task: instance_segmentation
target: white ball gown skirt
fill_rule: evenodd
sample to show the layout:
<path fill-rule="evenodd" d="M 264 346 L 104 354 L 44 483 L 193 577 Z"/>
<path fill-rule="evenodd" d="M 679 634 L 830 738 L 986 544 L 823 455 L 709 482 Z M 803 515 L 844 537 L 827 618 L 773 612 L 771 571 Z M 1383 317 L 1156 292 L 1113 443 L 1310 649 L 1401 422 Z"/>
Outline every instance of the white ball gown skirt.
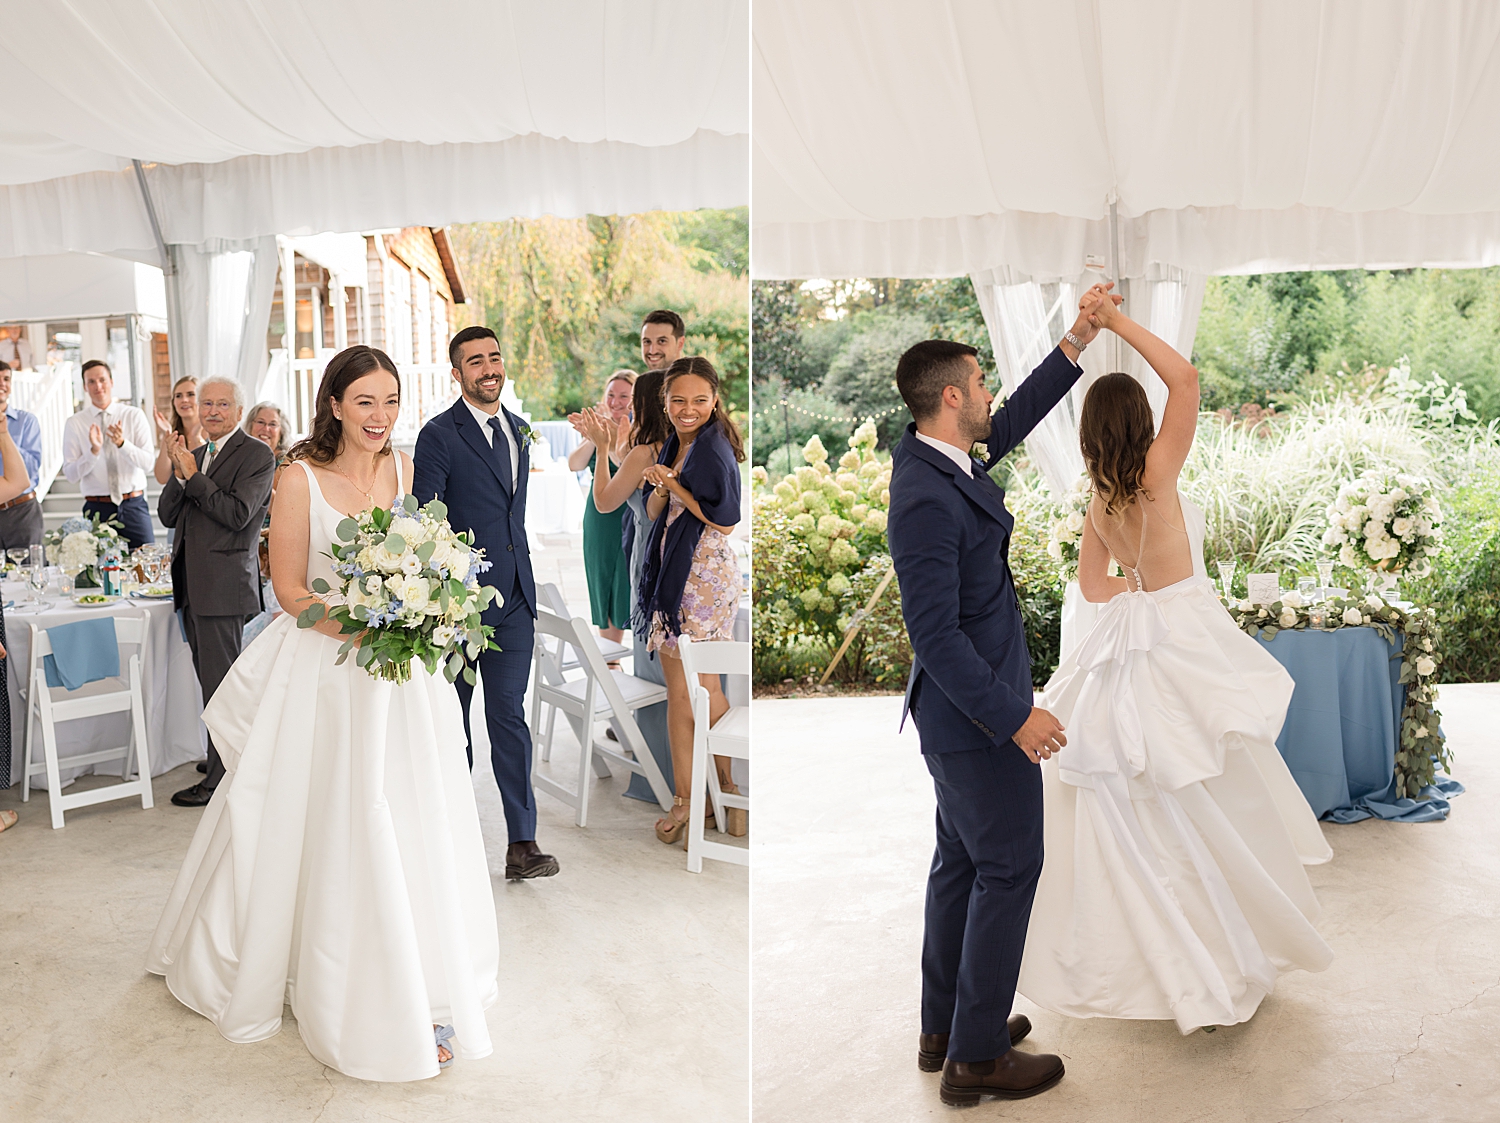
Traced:
<path fill-rule="evenodd" d="M 1332 851 L 1275 745 L 1291 697 L 1293 681 L 1277 661 L 1234 625 L 1206 579 L 1198 575 L 1153 593 L 1120 593 L 1103 608 L 1095 628 L 1060 667 L 1036 702 L 1066 726 L 1068 745 L 1044 765 L 1045 860 L 1031 917 L 1018 990 L 1043 1008 L 1071 1016 L 1174 1020 L 1181 1031 L 1248 1020 L 1283 971 L 1325 969 L 1333 954 L 1312 926 L 1320 911 L 1303 866 L 1329 861 Z"/>
<path fill-rule="evenodd" d="M 231 1042 L 257 1042 L 280 1031 L 284 1001 L 292 1006 L 303 1041 L 317 1060 L 351 1076 L 374 1081 L 408 1081 L 439 1073 L 432 1023 L 455 1025 L 457 1055 L 477 1059 L 493 1052 L 483 1011 L 497 1001 L 498 941 L 491 881 L 475 804 L 457 695 L 449 683 L 415 663 L 411 680 L 400 685 L 378 681 L 349 661 L 334 666 L 339 640 L 297 627 L 293 616 L 281 616 L 248 646 L 205 709 L 204 718 L 229 771 L 205 810 L 150 946 L 147 965 L 182 1003 L 211 1020 Z"/>

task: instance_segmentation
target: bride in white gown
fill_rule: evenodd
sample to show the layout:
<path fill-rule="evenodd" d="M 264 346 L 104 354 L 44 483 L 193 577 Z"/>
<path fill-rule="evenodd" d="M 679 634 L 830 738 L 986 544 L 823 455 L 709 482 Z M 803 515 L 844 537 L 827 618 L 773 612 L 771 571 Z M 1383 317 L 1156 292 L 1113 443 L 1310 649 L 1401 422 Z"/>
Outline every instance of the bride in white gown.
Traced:
<path fill-rule="evenodd" d="M 280 1031 L 284 1001 L 291 1006 L 302 1038 L 315 1059 L 350 1076 L 381 1082 L 434 1077 L 453 1054 L 435 1039 L 435 1024 L 452 1023 L 439 1039 L 469 1059 L 493 1052 L 483 1011 L 497 1001 L 498 941 L 491 879 L 476 810 L 457 695 L 451 684 L 416 663 L 406 684 L 378 681 L 350 659 L 337 667 L 337 624 L 299 630 L 295 612 L 317 599 L 308 587 L 319 575 L 338 587 L 327 552 L 345 515 L 398 500 L 411 478 L 410 458 L 390 451 L 388 437 L 399 411 L 401 385 L 385 353 L 357 346 L 332 359 L 321 383 L 312 436 L 291 451 L 296 467 L 284 473 L 273 511 L 269 556 L 277 599 L 287 608 L 241 655 L 205 710 L 204 718 L 229 770 L 203 814 L 148 951 L 148 966 L 183 1004 L 209 1018 L 230 1042 L 257 1042 Z"/>
<path fill-rule="evenodd" d="M 1332 851 L 1275 746 L 1294 687 L 1282 665 L 1236 627 L 1215 594 L 1203 563 L 1204 514 L 1176 491 L 1178 476 L 1192 445 L 1199 411 L 1197 372 L 1179 354 L 1105 301 L 1098 318 L 1145 357 L 1170 389 L 1158 436 L 1143 388 L 1127 374 L 1106 375 L 1090 387 L 1080 417 L 1080 441 L 1094 490 L 1080 550 L 1079 583 L 1087 600 L 1108 603 L 1076 652 L 1063 661 L 1037 702 L 1067 727 L 1067 746 L 1044 766 L 1044 859 L 1017 990 L 1041 1007 L 1075 1017 L 1175 1020 L 1181 1031 L 1247 1021 L 1284 971 L 1326 969 L 1333 954 L 1312 926 L 1321 911 L 1302 866 L 1328 861 Z M 1111 556 L 1126 576 L 1106 576 Z"/>

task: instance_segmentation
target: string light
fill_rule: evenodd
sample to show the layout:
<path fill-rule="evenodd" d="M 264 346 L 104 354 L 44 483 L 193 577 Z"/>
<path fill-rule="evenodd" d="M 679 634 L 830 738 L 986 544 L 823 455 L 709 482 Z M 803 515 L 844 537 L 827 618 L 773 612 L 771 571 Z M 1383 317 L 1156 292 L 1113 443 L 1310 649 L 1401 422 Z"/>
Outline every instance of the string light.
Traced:
<path fill-rule="evenodd" d="M 782 398 L 778 403 L 780 407 L 796 412 L 803 416 L 823 421 L 857 424 L 866 421 L 877 421 L 906 411 L 905 405 L 892 407 L 886 410 L 857 417 L 828 415 L 805 409 Z M 777 420 L 775 413 L 760 412 L 761 419 Z"/>

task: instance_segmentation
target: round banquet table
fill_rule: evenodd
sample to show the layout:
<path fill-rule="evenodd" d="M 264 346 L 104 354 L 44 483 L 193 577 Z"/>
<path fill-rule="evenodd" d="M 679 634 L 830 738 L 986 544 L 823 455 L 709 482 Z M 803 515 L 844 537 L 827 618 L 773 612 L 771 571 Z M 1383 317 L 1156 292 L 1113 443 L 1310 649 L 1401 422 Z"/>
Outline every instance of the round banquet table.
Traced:
<path fill-rule="evenodd" d="M 1328 631 L 1282 630 L 1271 640 L 1257 640 L 1292 675 L 1294 690 L 1277 746 L 1313 811 L 1322 819 L 1345 824 L 1372 817 L 1404 822 L 1424 822 L 1447 818 L 1450 798 L 1465 791 L 1462 784 L 1440 774 L 1422 801 L 1395 797 L 1394 762 L 1406 687 L 1400 683 L 1402 636 L 1393 647 L 1372 628 L 1361 626 Z M 1085 601 L 1075 580 L 1066 588 L 1063 605 L 1060 650 L 1063 659 L 1078 646 L 1094 623 L 1102 606 Z"/>
<path fill-rule="evenodd" d="M 151 775 L 155 776 L 206 756 L 206 737 L 201 721 L 201 695 L 189 648 L 185 641 L 171 600 L 124 599 L 110 606 L 84 608 L 58 596 L 43 594 L 44 607 L 40 613 L 23 605 L 5 608 L 8 656 L 6 662 L 11 722 L 9 783 L 19 784 L 25 757 L 27 707 L 33 626 L 38 630 L 106 615 L 145 617 L 150 621 L 142 659 L 142 680 Z M 62 723 L 56 729 L 63 785 L 94 769 L 119 770 L 119 761 L 81 768 L 67 768 L 68 755 L 96 751 L 127 743 L 129 714 L 117 713 Z M 32 776 L 32 787 L 46 789 L 46 775 Z M 131 649 L 122 651 L 122 675 Z M 39 737 L 34 758 L 42 760 Z"/>
<path fill-rule="evenodd" d="M 567 469 L 566 460 L 554 459 L 542 464 L 534 463 L 528 479 L 526 502 L 526 530 L 532 536 L 581 532 L 585 501 L 584 491 L 576 475 Z"/>

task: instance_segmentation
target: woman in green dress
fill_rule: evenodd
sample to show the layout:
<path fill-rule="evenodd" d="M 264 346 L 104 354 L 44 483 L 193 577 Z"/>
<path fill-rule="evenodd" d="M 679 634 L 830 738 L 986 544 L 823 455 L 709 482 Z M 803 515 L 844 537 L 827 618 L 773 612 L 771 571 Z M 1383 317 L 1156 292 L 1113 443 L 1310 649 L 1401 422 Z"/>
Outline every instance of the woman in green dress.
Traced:
<path fill-rule="evenodd" d="M 630 623 L 632 597 L 629 570 L 622 545 L 621 508 L 602 514 L 595 505 L 592 487 L 587 499 L 583 522 L 583 547 L 592 621 L 603 637 L 620 643 Z M 635 373 L 629 370 L 617 370 L 608 378 L 598 410 L 610 417 L 620 433 L 628 431 Z M 577 472 L 587 466 L 591 472 L 597 471 L 597 447 L 584 433 L 584 439 L 568 458 L 568 469 Z M 625 450 L 610 448 L 607 452 L 615 465 L 623 459 Z M 582 434 L 581 414 L 568 418 Z"/>

